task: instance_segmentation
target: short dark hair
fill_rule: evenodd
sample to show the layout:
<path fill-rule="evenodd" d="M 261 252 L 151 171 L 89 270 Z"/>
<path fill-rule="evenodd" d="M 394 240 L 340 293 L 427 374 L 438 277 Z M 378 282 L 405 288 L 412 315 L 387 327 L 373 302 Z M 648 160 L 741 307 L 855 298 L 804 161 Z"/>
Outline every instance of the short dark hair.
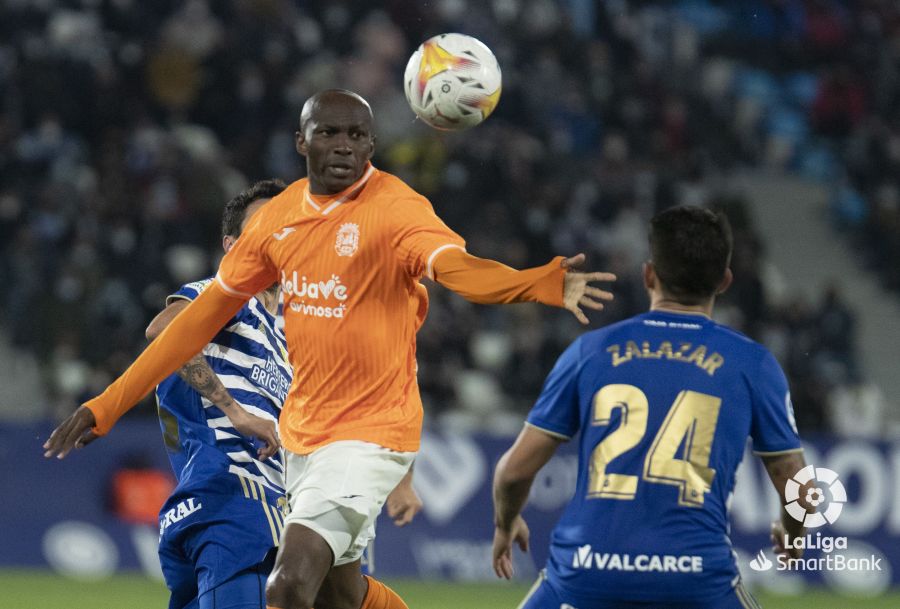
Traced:
<path fill-rule="evenodd" d="M 714 295 L 724 276 L 730 261 L 733 241 L 730 224 L 724 215 L 704 208 L 693 206 L 683 206 L 668 209 L 657 214 L 650 222 L 649 240 L 653 267 L 663 289 L 672 297 L 685 304 L 698 304 Z"/>
<path fill-rule="evenodd" d="M 256 182 L 226 203 L 223 215 L 222 228 L 223 236 L 239 237 L 241 233 L 241 227 L 246 215 L 246 210 L 249 205 L 260 199 L 273 198 L 286 189 L 286 185 L 281 179 L 269 179 Z"/>

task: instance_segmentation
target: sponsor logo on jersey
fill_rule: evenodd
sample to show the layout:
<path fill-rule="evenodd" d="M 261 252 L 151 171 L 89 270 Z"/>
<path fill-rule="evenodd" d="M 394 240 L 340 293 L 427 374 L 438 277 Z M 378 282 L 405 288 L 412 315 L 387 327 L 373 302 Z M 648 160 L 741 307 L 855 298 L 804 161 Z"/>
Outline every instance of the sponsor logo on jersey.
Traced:
<path fill-rule="evenodd" d="M 195 502 L 195 498 L 192 497 L 178 503 L 176 507 L 169 509 L 160 520 L 160 535 L 162 535 L 167 528 L 173 524 L 180 521 L 203 508 L 200 502 Z"/>
<path fill-rule="evenodd" d="M 289 278 L 283 269 L 281 275 L 282 279 L 281 284 L 282 288 L 286 294 L 301 298 L 313 300 L 334 298 L 339 301 L 345 301 L 348 297 L 348 288 L 341 283 L 340 277 L 334 275 L 327 281 L 317 281 L 308 279 L 305 275 L 298 277 L 298 271 L 293 271 Z"/>
<path fill-rule="evenodd" d="M 690 555 L 652 555 L 640 554 L 636 555 L 601 552 L 594 552 L 590 543 L 577 548 L 573 556 L 572 567 L 578 569 L 591 569 L 632 572 L 644 572 L 699 573 L 703 572 L 702 556 Z"/>
<path fill-rule="evenodd" d="M 295 271 L 290 276 L 282 269 L 281 276 L 281 286 L 286 299 L 290 299 L 288 306 L 290 310 L 309 316 L 327 318 L 343 318 L 347 309 L 345 302 L 349 297 L 347 286 L 343 285 L 339 276 L 333 275 L 326 281 L 317 281 Z"/>
<path fill-rule="evenodd" d="M 284 227 L 281 231 L 277 233 L 273 233 L 273 236 L 276 240 L 281 241 L 291 233 L 296 231 L 296 229 L 292 227 Z"/>
<path fill-rule="evenodd" d="M 291 382 L 289 378 L 284 375 L 273 358 L 267 357 L 265 367 L 254 364 L 251 370 L 250 380 L 258 385 L 263 387 L 278 398 L 283 403 L 286 398 Z"/>
<path fill-rule="evenodd" d="M 335 250 L 338 256 L 347 257 L 353 256 L 358 249 L 360 232 L 358 224 L 354 223 L 344 223 L 338 230 L 336 235 Z"/>

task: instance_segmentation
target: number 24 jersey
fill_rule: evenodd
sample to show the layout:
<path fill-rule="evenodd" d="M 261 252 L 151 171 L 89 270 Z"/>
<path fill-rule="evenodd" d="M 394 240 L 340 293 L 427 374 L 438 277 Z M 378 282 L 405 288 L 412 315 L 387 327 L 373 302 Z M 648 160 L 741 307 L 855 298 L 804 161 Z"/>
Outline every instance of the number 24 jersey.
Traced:
<path fill-rule="evenodd" d="M 776 360 L 764 347 L 704 316 L 653 311 L 581 336 L 560 356 L 526 422 L 557 437 L 572 438 L 580 431 L 579 468 L 575 495 L 552 534 L 547 579 L 578 599 L 697 600 L 721 595 L 737 582 L 738 574 L 728 536 L 727 505 L 749 436 L 756 454 L 775 454 L 800 450 L 786 379 Z"/>

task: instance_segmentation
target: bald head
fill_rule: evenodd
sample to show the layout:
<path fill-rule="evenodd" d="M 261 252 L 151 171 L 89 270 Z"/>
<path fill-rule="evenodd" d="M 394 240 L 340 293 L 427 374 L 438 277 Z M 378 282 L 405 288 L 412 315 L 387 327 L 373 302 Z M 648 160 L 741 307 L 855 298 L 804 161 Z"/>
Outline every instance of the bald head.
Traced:
<path fill-rule="evenodd" d="M 310 120 L 323 108 L 334 109 L 354 109 L 358 112 L 364 112 L 368 115 L 370 126 L 374 123 L 374 117 L 369 103 L 360 95 L 352 91 L 344 89 L 326 89 L 315 94 L 308 98 L 302 107 L 299 124 L 300 130 L 305 133 Z"/>
<path fill-rule="evenodd" d="M 350 186 L 361 177 L 374 151 L 373 114 L 370 106 L 362 97 L 353 92 L 340 89 L 329 89 L 318 93 L 309 98 L 303 106 L 300 118 L 300 127 L 295 136 L 296 150 L 307 159 L 307 172 L 310 183 L 310 191 L 314 194 L 335 194 Z"/>

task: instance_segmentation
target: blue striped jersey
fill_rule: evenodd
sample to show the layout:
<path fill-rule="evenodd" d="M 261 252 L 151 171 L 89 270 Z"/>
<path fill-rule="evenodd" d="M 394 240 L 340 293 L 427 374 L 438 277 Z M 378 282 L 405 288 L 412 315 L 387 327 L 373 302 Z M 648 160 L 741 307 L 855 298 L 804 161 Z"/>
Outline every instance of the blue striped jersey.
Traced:
<path fill-rule="evenodd" d="M 192 486 L 226 472 L 254 480 L 278 493 L 285 492 L 283 456 L 280 452 L 263 462 L 257 459 L 257 452 L 261 444 L 258 440 L 244 436 L 234 428 L 225 413 L 202 396 L 177 375 L 173 374 L 158 385 L 156 393 L 161 426 L 170 461 L 181 487 Z M 276 326 L 276 319 L 258 299 L 252 298 L 202 350 L 210 366 L 234 399 L 248 412 L 276 423 L 291 382 L 291 369 L 288 363 L 285 334 Z M 167 298 L 167 305 L 177 299 L 194 300 L 214 279 L 208 279 L 187 284 Z"/>

